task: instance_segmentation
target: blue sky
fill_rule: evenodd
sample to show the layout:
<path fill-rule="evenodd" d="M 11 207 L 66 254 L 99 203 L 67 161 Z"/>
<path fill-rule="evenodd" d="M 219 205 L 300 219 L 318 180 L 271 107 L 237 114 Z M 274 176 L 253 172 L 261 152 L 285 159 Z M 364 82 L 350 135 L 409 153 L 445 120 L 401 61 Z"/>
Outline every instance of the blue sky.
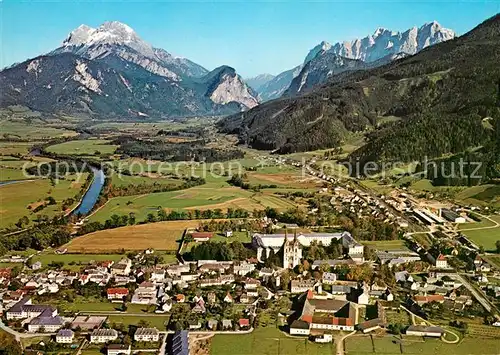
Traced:
<path fill-rule="evenodd" d="M 378 26 L 394 30 L 402 30 L 434 20 L 462 35 L 487 18 L 500 12 L 500 1 L 354 1 L 311 2 L 293 1 L 254 2 L 249 0 L 240 2 L 230 1 L 199 1 L 195 2 L 173 1 L 118 1 L 112 2 L 75 0 L 61 1 L 32 1 L 0 0 L 0 26 L 1 39 L 0 68 L 47 52 L 59 46 L 70 31 L 83 23 L 95 28 L 104 21 L 116 20 L 128 24 L 145 40 L 174 54 L 188 58 L 210 69 L 224 64 L 232 66 L 245 77 L 266 72 L 276 74 L 301 63 L 309 50 L 322 40 L 334 42 L 362 37 L 372 33 Z"/>

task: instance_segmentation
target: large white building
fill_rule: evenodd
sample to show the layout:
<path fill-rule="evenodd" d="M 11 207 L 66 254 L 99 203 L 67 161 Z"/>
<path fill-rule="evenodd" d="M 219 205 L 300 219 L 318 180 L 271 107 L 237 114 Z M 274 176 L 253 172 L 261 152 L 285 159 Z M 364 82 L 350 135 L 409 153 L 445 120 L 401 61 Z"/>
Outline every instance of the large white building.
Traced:
<path fill-rule="evenodd" d="M 11 307 L 6 313 L 6 319 L 9 320 L 15 319 L 34 318 L 41 316 L 42 314 L 47 317 L 57 317 L 57 310 L 47 305 L 33 305 L 30 297 L 25 297 Z"/>
<path fill-rule="evenodd" d="M 331 244 L 333 240 L 338 241 L 342 240 L 342 245 L 348 255 L 354 258 L 363 258 L 364 247 L 360 244 L 347 232 L 340 233 L 309 233 L 305 234 L 301 233 L 295 235 L 291 234 L 263 234 L 257 233 L 252 236 L 252 247 L 257 250 L 257 259 L 263 263 L 263 259 L 269 257 L 272 251 L 276 254 L 283 248 L 284 253 L 283 258 L 283 263 L 284 267 L 292 268 L 299 264 L 302 257 L 302 247 L 308 247 L 314 242 L 326 246 Z"/>

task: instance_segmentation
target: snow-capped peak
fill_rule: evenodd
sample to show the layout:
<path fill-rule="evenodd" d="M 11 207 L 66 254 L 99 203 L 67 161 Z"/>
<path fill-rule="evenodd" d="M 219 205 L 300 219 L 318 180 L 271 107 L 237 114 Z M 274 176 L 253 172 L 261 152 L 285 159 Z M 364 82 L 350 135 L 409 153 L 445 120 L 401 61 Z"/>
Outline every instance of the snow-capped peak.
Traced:
<path fill-rule="evenodd" d="M 63 43 L 63 47 L 80 46 L 90 47 L 93 46 L 107 44 L 126 45 L 146 56 L 152 56 L 154 55 L 152 46 L 141 39 L 134 31 L 131 27 L 123 23 L 116 21 L 112 21 L 104 23 L 97 28 L 93 28 L 86 25 L 81 25 L 70 33 Z"/>
<path fill-rule="evenodd" d="M 452 39 L 455 37 L 454 31 L 449 29 L 443 28 L 436 20 L 423 25 L 419 28 L 415 27 L 409 29 L 403 32 L 392 31 L 382 27 L 377 28 L 373 34 L 361 39 L 356 39 L 350 42 L 336 43 L 331 50 L 335 53 L 342 56 L 353 59 L 360 59 L 367 62 L 373 62 L 392 54 L 396 54 L 401 52 L 409 54 L 414 54 L 423 49 L 431 45 Z"/>

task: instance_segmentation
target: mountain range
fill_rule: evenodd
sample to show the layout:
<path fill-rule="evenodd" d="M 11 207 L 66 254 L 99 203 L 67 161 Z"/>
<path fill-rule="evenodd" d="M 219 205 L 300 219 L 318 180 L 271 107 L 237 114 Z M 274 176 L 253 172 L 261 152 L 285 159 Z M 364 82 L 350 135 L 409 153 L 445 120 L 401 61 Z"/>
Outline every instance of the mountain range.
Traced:
<path fill-rule="evenodd" d="M 471 148 L 474 152 L 483 151 L 483 159 L 500 159 L 500 41 L 500 15 L 498 14 L 462 36 L 424 48 L 416 53 L 375 68 L 344 72 L 332 76 L 324 83 L 310 92 L 299 96 L 287 97 L 262 104 L 246 112 L 236 114 L 220 121 L 219 126 L 222 131 L 237 134 L 241 140 L 254 148 L 272 150 L 282 153 L 341 147 L 353 132 L 366 133 L 365 145 L 349 154 L 348 159 L 359 162 L 376 161 L 410 161 L 466 152 Z M 345 60 L 337 65 L 356 66 L 358 62 L 349 62 Z M 337 55 L 321 49 L 319 55 Z"/>
<path fill-rule="evenodd" d="M 371 68 L 385 64 L 392 60 L 408 55 L 412 55 L 429 46 L 455 38 L 455 31 L 442 27 L 438 22 L 433 21 L 418 28 L 414 27 L 403 32 L 393 31 L 379 27 L 373 34 L 360 39 L 336 43 L 333 45 L 325 41 L 322 42 L 309 51 L 302 64 L 278 75 L 259 88 L 255 88 L 262 100 L 266 101 L 277 98 L 283 95 L 294 95 L 305 92 L 314 86 L 323 83 L 331 76 L 347 70 L 355 70 Z M 350 61 L 346 59 L 352 59 L 358 61 Z"/>
<path fill-rule="evenodd" d="M 128 25 L 118 22 L 107 22 L 96 28 L 82 25 L 70 33 L 60 47 L 46 54 L 13 66 L 0 72 L 0 84 L 2 88 L 0 95 L 1 106 L 22 105 L 38 111 L 59 112 L 71 114 L 82 114 L 93 117 L 111 118 L 122 117 L 152 117 L 156 118 L 201 115 L 219 115 L 237 112 L 256 106 L 259 102 L 256 94 L 231 67 L 222 66 L 210 72 L 201 66 L 187 59 L 173 56 L 163 49 L 155 48 L 143 40 Z"/>

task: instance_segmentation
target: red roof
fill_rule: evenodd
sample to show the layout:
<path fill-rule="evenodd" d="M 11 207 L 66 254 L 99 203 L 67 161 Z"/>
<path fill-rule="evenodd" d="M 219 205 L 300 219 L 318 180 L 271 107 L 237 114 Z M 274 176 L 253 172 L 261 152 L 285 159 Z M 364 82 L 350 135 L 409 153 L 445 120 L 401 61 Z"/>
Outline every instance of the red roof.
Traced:
<path fill-rule="evenodd" d="M 312 299 L 314 298 L 314 294 L 312 290 L 309 289 L 307 292 L 307 294 L 306 298 L 308 299 Z"/>
<path fill-rule="evenodd" d="M 240 327 L 245 326 L 249 326 L 250 322 L 249 324 L 249 319 L 239 319 L 239 323 Z"/>
<path fill-rule="evenodd" d="M 437 259 L 438 260 L 442 260 L 440 261 L 445 260 L 446 260 L 446 259 L 443 254 L 440 254 Z"/>
<path fill-rule="evenodd" d="M 0 277 L 3 277 L 8 278 L 12 275 L 11 274 L 12 269 L 10 268 L 0 268 Z"/>
<path fill-rule="evenodd" d="M 109 288 L 111 289 L 107 289 L 107 294 L 110 295 L 117 295 L 115 294 L 122 295 L 127 295 L 129 294 L 129 290 L 126 288 Z"/>
<path fill-rule="evenodd" d="M 97 264 L 103 267 L 109 267 L 115 262 L 110 260 L 106 260 L 104 261 L 99 262 L 99 264 Z"/>
<path fill-rule="evenodd" d="M 439 301 L 444 301 L 444 296 L 442 295 L 428 295 L 426 296 L 414 296 L 414 300 L 418 302 L 429 302 L 436 301 L 441 302 Z"/>
<path fill-rule="evenodd" d="M 311 315 L 304 315 L 300 318 L 304 321 L 308 323 L 312 323 L 313 316 Z"/>
<path fill-rule="evenodd" d="M 213 233 L 209 232 L 195 232 L 191 234 L 192 237 L 196 239 L 197 238 L 211 238 L 213 237 Z"/>

